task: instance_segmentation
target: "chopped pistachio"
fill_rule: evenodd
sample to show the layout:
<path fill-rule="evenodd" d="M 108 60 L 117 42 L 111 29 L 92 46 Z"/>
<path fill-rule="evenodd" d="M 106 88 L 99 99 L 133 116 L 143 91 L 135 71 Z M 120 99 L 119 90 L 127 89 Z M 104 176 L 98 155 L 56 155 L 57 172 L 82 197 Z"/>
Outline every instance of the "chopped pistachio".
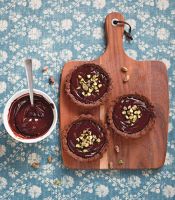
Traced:
<path fill-rule="evenodd" d="M 89 89 L 87 85 L 86 84 L 82 84 L 82 86 L 83 90 L 88 91 Z"/>
<path fill-rule="evenodd" d="M 84 146 L 87 147 L 90 145 L 87 143 L 85 143 Z"/>
<path fill-rule="evenodd" d="M 123 82 L 125 83 L 129 81 L 130 77 L 131 76 L 127 75 L 123 78 Z"/>
<path fill-rule="evenodd" d="M 130 112 L 133 113 L 133 109 L 131 107 Z"/>
<path fill-rule="evenodd" d="M 97 82 L 94 82 L 93 85 L 96 86 L 97 86 Z"/>
<path fill-rule="evenodd" d="M 126 111 L 122 111 L 122 114 L 125 115 L 126 113 Z"/>
<path fill-rule="evenodd" d="M 93 77 L 91 74 L 87 74 L 86 76 L 88 79 L 89 80 L 85 80 L 81 75 L 78 75 L 79 80 L 80 78 L 79 82 L 81 86 L 80 89 L 82 88 L 83 90 L 82 92 L 83 96 L 91 96 L 94 89 L 98 91 L 96 91 L 94 92 L 99 92 L 98 88 L 99 89 L 100 88 L 102 84 L 99 84 L 98 86 L 98 82 L 100 81 L 98 77 L 99 76 L 98 74 L 94 74 Z M 79 89 L 79 88 L 80 87 L 76 88 Z"/>
<path fill-rule="evenodd" d="M 134 115 L 133 118 L 136 119 L 137 119 L 137 115 Z"/>
<path fill-rule="evenodd" d="M 125 110 L 126 112 L 127 108 L 126 105 L 125 107 L 124 105 L 123 110 Z"/>
<path fill-rule="evenodd" d="M 90 134 L 89 139 L 91 140 L 93 138 Z"/>
<path fill-rule="evenodd" d="M 31 164 L 31 168 L 32 167 L 36 169 L 40 167 L 40 163 L 38 162 L 34 162 Z"/>
<path fill-rule="evenodd" d="M 125 105 L 123 108 L 122 114 L 125 116 L 126 119 L 130 119 L 126 122 L 132 125 L 133 126 L 135 122 L 136 122 L 138 118 L 141 118 L 141 110 L 138 110 L 140 109 L 136 106 L 138 105 L 132 105 L 134 106 L 129 105 L 129 106 L 126 107 Z"/>
<path fill-rule="evenodd" d="M 118 162 L 118 164 L 122 165 L 123 163 L 124 165 L 124 162 L 121 158 Z"/>
<path fill-rule="evenodd" d="M 129 117 L 130 120 L 134 118 L 133 117 L 131 114 Z"/>
<path fill-rule="evenodd" d="M 134 110 L 138 109 L 137 108 L 137 105 L 135 105 L 131 108 Z"/>
<path fill-rule="evenodd" d="M 98 139 L 97 136 L 92 134 L 92 131 L 88 130 L 90 129 L 85 129 L 77 139 L 76 137 L 76 141 L 78 141 L 78 144 L 77 142 L 76 146 L 79 150 L 79 151 L 84 152 L 87 150 L 84 148 L 90 147 L 88 146 L 93 145 L 94 142 L 98 142 L 99 143 L 101 141 L 99 137 Z M 82 150 L 82 151 L 80 150 L 81 148 Z"/>
<path fill-rule="evenodd" d="M 93 88 L 89 88 L 88 92 L 91 93 L 93 92 Z"/>
<path fill-rule="evenodd" d="M 116 146 L 114 147 L 116 152 L 119 153 L 120 150 L 118 145 L 114 145 Z"/>
<path fill-rule="evenodd" d="M 53 184 L 59 186 L 61 183 L 61 181 L 57 179 L 55 180 L 54 180 Z"/>
<path fill-rule="evenodd" d="M 101 141 L 99 137 L 96 141 L 99 143 Z"/>
<path fill-rule="evenodd" d="M 50 156 L 49 155 L 47 161 L 48 159 L 48 163 L 52 163 L 52 157 Z"/>
<path fill-rule="evenodd" d="M 48 66 L 45 66 L 42 70 L 43 73 L 48 71 Z"/>
<path fill-rule="evenodd" d="M 128 70 L 128 68 L 126 67 L 121 67 L 121 71 L 123 72 L 127 72 Z"/>
<path fill-rule="evenodd" d="M 130 115 L 130 111 L 128 109 L 127 114 Z"/>
<path fill-rule="evenodd" d="M 109 169 L 113 169 L 113 162 L 110 162 L 108 163 Z"/>
<path fill-rule="evenodd" d="M 137 114 L 141 114 L 141 111 L 139 110 L 138 109 Z"/>
<path fill-rule="evenodd" d="M 131 119 L 133 120 L 131 121 L 135 123 L 137 119 L 133 118 L 135 119 Z"/>

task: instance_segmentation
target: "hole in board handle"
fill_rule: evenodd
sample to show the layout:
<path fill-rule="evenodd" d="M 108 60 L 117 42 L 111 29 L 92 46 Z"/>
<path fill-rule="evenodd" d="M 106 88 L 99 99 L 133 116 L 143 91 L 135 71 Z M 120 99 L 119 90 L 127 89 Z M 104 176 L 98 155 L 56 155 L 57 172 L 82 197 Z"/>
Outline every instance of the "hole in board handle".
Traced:
<path fill-rule="evenodd" d="M 112 24 L 113 26 L 117 26 L 118 25 L 118 21 L 120 21 L 116 18 L 115 18 L 113 19 L 112 20 Z"/>

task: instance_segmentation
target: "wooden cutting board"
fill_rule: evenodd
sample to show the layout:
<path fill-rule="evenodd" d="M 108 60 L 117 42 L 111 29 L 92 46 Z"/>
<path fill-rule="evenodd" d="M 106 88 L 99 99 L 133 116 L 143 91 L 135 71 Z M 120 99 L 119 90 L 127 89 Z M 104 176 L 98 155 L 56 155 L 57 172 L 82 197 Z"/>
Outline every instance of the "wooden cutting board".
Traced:
<path fill-rule="evenodd" d="M 98 120 L 101 120 L 104 124 L 106 121 L 106 115 L 110 102 L 119 96 L 133 93 L 137 93 L 143 95 L 148 98 L 155 107 L 156 119 L 154 128 L 146 135 L 138 139 L 126 139 L 110 132 L 109 145 L 107 151 L 100 160 L 86 163 L 79 162 L 71 157 L 62 149 L 62 156 L 65 167 L 73 169 L 107 169 L 111 168 L 116 169 L 130 169 L 159 168 L 164 164 L 166 152 L 168 128 L 169 102 L 168 93 L 168 81 L 167 72 L 165 64 L 160 61 L 137 61 L 128 56 L 123 49 L 123 39 L 124 25 L 112 26 L 112 20 L 116 18 L 124 21 L 124 17 L 119 13 L 111 13 L 106 17 L 105 26 L 107 45 L 106 52 L 94 61 L 73 61 L 66 63 L 62 71 L 60 93 L 60 135 L 62 139 L 63 134 L 62 130 L 81 114 L 90 113 Z M 74 67 L 88 62 L 98 64 L 110 73 L 113 83 L 113 90 L 107 103 L 97 108 L 89 110 L 84 110 L 73 103 L 65 93 L 64 88 L 65 79 L 66 77 Z M 126 66 L 129 70 L 130 79 L 127 83 L 123 84 L 123 74 L 121 71 L 121 66 Z M 114 149 L 114 145 L 118 145 L 120 150 L 118 154 Z M 125 162 L 122 165 L 117 162 L 121 159 Z M 109 167 L 109 163 L 112 163 L 113 167 Z"/>

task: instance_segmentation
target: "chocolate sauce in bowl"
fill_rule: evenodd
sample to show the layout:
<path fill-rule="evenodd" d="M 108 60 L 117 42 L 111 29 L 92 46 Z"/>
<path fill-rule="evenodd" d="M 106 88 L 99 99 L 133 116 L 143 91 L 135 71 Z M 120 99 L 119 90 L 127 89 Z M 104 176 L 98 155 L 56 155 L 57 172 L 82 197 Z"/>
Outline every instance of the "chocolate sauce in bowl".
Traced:
<path fill-rule="evenodd" d="M 103 147 L 107 142 L 107 139 L 105 134 L 101 126 L 95 122 L 89 119 L 85 119 L 77 122 L 73 123 L 69 130 L 67 134 L 67 143 L 70 150 L 77 155 L 84 158 L 90 158 L 100 152 Z M 90 145 L 88 147 L 82 148 L 78 148 L 77 145 L 81 139 L 83 131 L 87 130 L 91 132 L 91 137 L 95 136 L 96 137 L 96 141 L 95 141 Z M 84 149 L 86 149 L 86 152 L 83 152 Z M 80 140 L 76 141 L 78 137 Z M 85 135 L 84 138 L 86 138 L 87 139 Z"/>
<path fill-rule="evenodd" d="M 13 101 L 9 110 L 8 118 L 9 120 L 9 124 L 15 135 L 19 136 L 19 137 L 31 139 L 39 137 L 45 134 L 50 128 L 52 124 L 54 115 L 53 114 L 53 104 L 49 103 L 43 96 L 36 94 L 34 94 L 34 105 L 32 106 L 30 102 L 29 94 L 26 94 Z"/>

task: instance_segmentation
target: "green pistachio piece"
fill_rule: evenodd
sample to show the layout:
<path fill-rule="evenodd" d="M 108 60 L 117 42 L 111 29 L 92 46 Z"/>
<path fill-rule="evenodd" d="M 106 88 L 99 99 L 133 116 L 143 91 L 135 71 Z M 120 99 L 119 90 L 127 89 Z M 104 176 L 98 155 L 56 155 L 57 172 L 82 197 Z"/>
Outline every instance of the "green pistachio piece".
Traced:
<path fill-rule="evenodd" d="M 125 110 L 126 112 L 127 108 L 126 105 L 125 107 L 124 105 L 123 110 Z"/>
<path fill-rule="evenodd" d="M 88 91 L 89 87 L 88 89 L 88 86 L 85 84 L 82 85 L 83 90 Z"/>
<path fill-rule="evenodd" d="M 118 162 L 118 164 L 122 165 L 123 163 L 124 165 L 124 161 L 120 159 Z"/>
<path fill-rule="evenodd" d="M 79 148 L 80 148 L 80 144 L 76 144 L 76 147 Z"/>
<path fill-rule="evenodd" d="M 137 112 L 138 115 L 142 113 L 141 112 L 139 109 Z"/>
<path fill-rule="evenodd" d="M 99 143 L 100 143 L 101 139 L 99 137 L 96 141 Z"/>
<path fill-rule="evenodd" d="M 88 92 L 91 93 L 93 92 L 93 88 L 89 88 Z"/>
<path fill-rule="evenodd" d="M 133 109 L 131 107 L 130 112 L 133 113 Z"/>
<path fill-rule="evenodd" d="M 127 115 L 124 117 L 127 119 L 129 119 L 129 116 Z"/>
<path fill-rule="evenodd" d="M 96 86 L 97 86 L 97 82 L 94 82 L 93 85 Z"/>
<path fill-rule="evenodd" d="M 133 116 L 129 116 L 129 119 L 133 119 Z"/>
<path fill-rule="evenodd" d="M 137 108 L 137 105 L 133 105 L 132 108 L 134 110 L 138 109 Z"/>

